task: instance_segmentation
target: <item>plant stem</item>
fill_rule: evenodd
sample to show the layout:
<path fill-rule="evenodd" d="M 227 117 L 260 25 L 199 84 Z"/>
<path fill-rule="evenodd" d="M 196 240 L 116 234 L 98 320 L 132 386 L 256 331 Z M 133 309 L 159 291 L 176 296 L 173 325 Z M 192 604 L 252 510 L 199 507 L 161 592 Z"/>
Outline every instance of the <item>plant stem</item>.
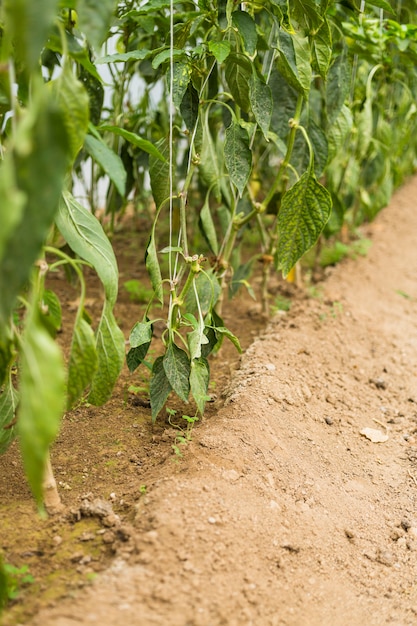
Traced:
<path fill-rule="evenodd" d="M 57 487 L 56 481 L 53 472 L 49 451 L 48 450 L 46 461 L 43 482 L 43 495 L 44 503 L 47 513 L 51 515 L 55 515 L 61 512 L 64 508 Z"/>

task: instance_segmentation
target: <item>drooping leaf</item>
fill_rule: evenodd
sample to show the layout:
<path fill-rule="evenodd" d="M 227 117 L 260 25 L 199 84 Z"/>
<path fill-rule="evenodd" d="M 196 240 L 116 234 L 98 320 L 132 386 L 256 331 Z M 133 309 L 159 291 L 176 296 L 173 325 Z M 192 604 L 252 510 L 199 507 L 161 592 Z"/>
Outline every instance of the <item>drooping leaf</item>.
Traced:
<path fill-rule="evenodd" d="M 330 26 L 327 20 L 324 20 L 322 25 L 312 39 L 312 48 L 313 66 L 322 78 L 326 78 L 329 68 L 332 56 L 332 39 Z"/>
<path fill-rule="evenodd" d="M 115 319 L 112 308 L 106 300 L 98 328 L 96 332 L 96 347 L 98 358 L 98 367 L 92 381 L 90 393 L 88 397 L 88 401 L 95 405 L 99 406 L 103 404 L 110 398 L 112 391 L 121 371 L 125 357 L 125 343 L 124 336 Z"/>
<path fill-rule="evenodd" d="M 82 83 L 76 79 L 68 62 L 57 79 L 51 82 L 51 89 L 57 100 L 58 104 L 64 115 L 65 125 L 70 142 L 72 159 L 74 159 L 83 145 L 88 128 L 89 118 L 89 100 L 88 95 Z"/>
<path fill-rule="evenodd" d="M 64 191 L 55 221 L 59 230 L 71 249 L 83 259 L 93 265 L 103 284 L 107 300 L 113 307 L 116 301 L 118 289 L 118 272 L 117 263 L 113 249 L 98 219 L 80 204 L 75 199 L 69 192 Z"/>
<path fill-rule="evenodd" d="M 35 95 L 30 110 L 23 119 L 17 130 L 15 145 L 11 146 L 6 154 L 5 161 L 10 160 L 5 172 L 11 171 L 15 173 L 9 181 L 0 173 L 0 199 L 14 197 L 13 207 L 0 203 L 0 224 L 9 223 L 9 234 L 0 247 L 3 253 L 0 258 L 0 326 L 6 322 L 15 304 L 15 299 L 29 276 L 31 268 L 37 257 L 45 240 L 57 209 L 70 154 L 69 141 L 65 126 L 65 119 L 54 98 L 42 87 Z M 11 224 L 6 215 L 13 208 L 17 209 L 16 221 Z M 0 171 L 5 165 L 4 161 L 0 166 Z"/>
<path fill-rule="evenodd" d="M 343 53 L 337 56 L 328 73 L 326 85 L 326 110 L 329 123 L 332 123 L 338 116 L 344 104 L 346 98 L 349 92 L 351 80 L 351 69 L 347 54 Z"/>
<path fill-rule="evenodd" d="M 254 72 L 249 81 L 249 94 L 251 106 L 253 112 L 256 120 L 266 139 L 268 140 L 268 132 L 269 132 L 272 115 L 273 106 L 271 90 L 269 86 Z"/>
<path fill-rule="evenodd" d="M 240 343 L 238 339 L 230 330 L 223 326 L 218 326 L 216 325 L 214 329 L 216 334 L 220 335 L 222 338 L 224 337 L 228 338 L 238 351 L 240 353 L 242 353 L 242 349 L 240 345 Z"/>
<path fill-rule="evenodd" d="M 152 422 L 154 423 L 159 413 L 163 407 L 172 389 L 171 385 L 166 375 L 163 363 L 164 357 L 160 356 L 154 362 L 152 370 L 152 375 L 150 381 L 150 397 L 152 417 Z"/>
<path fill-rule="evenodd" d="M 257 35 L 256 24 L 252 17 L 245 11 L 237 10 L 232 13 L 232 23 L 237 28 L 242 39 L 245 50 L 251 56 L 255 54 L 256 50 L 258 36 Z"/>
<path fill-rule="evenodd" d="M 249 89 L 249 80 L 252 74 L 252 65 L 250 60 L 243 54 L 231 53 L 227 58 L 225 62 L 225 77 L 231 93 L 237 105 L 242 108 L 243 111 L 248 112 L 250 108 Z"/>
<path fill-rule="evenodd" d="M 155 239 L 155 221 L 151 232 L 151 236 L 146 251 L 145 260 L 146 268 L 150 278 L 151 284 L 157 298 L 162 305 L 163 303 L 163 293 L 162 276 L 157 253 Z"/>
<path fill-rule="evenodd" d="M 195 286 L 200 307 L 204 317 L 208 311 L 209 311 L 213 308 L 219 297 L 221 290 L 218 278 L 212 269 L 204 272 L 200 272 L 195 279 Z M 197 314 L 198 308 L 194 289 L 190 289 L 187 294 L 186 299 L 186 310 Z"/>
<path fill-rule="evenodd" d="M 56 15 L 58 7 L 58 0 L 38 0 L 36 3 L 31 0 L 4 0 L 5 29 L 13 41 L 15 53 L 24 66 L 29 72 L 33 70 L 38 66 L 40 54 L 42 49 L 45 44 L 48 34 L 50 28 Z"/>
<path fill-rule="evenodd" d="M 197 359 L 193 359 L 191 363 L 190 384 L 191 393 L 196 403 L 199 412 L 203 415 L 206 402 L 208 399 L 208 389 L 210 377 L 210 371 L 208 361 L 204 358 L 199 358 Z"/>
<path fill-rule="evenodd" d="M 310 45 L 307 37 L 304 38 L 297 34 L 290 34 L 281 29 L 278 35 L 278 48 L 280 53 L 277 60 L 277 66 L 282 75 L 293 88 L 307 98 L 309 93 L 312 75 L 310 60 Z"/>
<path fill-rule="evenodd" d="M 192 132 L 198 119 L 199 103 L 199 96 L 197 91 L 194 87 L 191 82 L 188 85 L 183 97 L 180 107 L 180 111 L 185 123 L 188 130 Z"/>
<path fill-rule="evenodd" d="M 9 377 L 6 384 L 0 394 L 0 455 L 4 453 L 15 438 L 17 433 L 16 425 L 13 424 L 18 403 L 18 393 L 14 388 Z"/>
<path fill-rule="evenodd" d="M 395 13 L 390 3 L 386 0 L 369 0 L 365 3 L 380 8 L 387 11 L 392 14 Z"/>
<path fill-rule="evenodd" d="M 93 159 L 104 171 L 113 183 L 121 196 L 125 196 L 126 180 L 126 172 L 122 160 L 114 151 L 110 149 L 102 139 L 99 139 L 95 136 L 89 134 L 85 137 L 84 146 L 88 153 Z"/>
<path fill-rule="evenodd" d="M 173 343 L 170 343 L 163 358 L 163 365 L 165 373 L 170 385 L 181 400 L 187 403 L 190 389 L 189 376 L 190 378 L 190 363 L 189 358 L 185 351 L 181 349 Z"/>
<path fill-rule="evenodd" d="M 130 61 L 137 61 L 145 59 L 152 54 L 152 50 L 143 49 L 138 50 L 133 50 L 123 53 L 118 53 L 107 55 L 100 57 L 95 60 L 95 64 L 119 63 L 126 63 Z"/>
<path fill-rule="evenodd" d="M 343 105 L 338 116 L 328 130 L 327 134 L 329 153 L 328 157 L 330 162 L 343 147 L 346 139 L 353 126 L 353 119 L 351 111 L 347 106 Z"/>
<path fill-rule="evenodd" d="M 54 338 L 61 327 L 62 319 L 62 311 L 59 299 L 53 291 L 49 290 L 44 290 L 42 295 L 41 310 L 41 315 L 42 321 L 48 329 L 52 337 Z"/>
<path fill-rule="evenodd" d="M 209 191 L 206 195 L 204 204 L 200 212 L 200 227 L 209 245 L 212 252 L 217 256 L 219 248 L 216 230 L 210 208 L 209 199 Z"/>
<path fill-rule="evenodd" d="M 0 332 L 0 386 L 2 385 L 5 379 L 9 369 L 13 356 L 11 339 L 7 335 L 7 333 L 4 337 L 2 332 Z"/>
<path fill-rule="evenodd" d="M 357 116 L 357 125 L 358 135 L 357 152 L 359 160 L 363 159 L 366 155 L 372 139 L 373 131 L 373 114 L 372 101 L 370 97 L 366 98 L 362 109 Z"/>
<path fill-rule="evenodd" d="M 157 210 L 161 205 L 161 204 L 169 199 L 170 192 L 169 171 L 169 155 L 170 153 L 168 140 L 165 137 L 157 142 L 156 146 L 159 153 L 163 156 L 164 160 L 163 161 L 158 157 L 157 159 L 154 155 L 150 155 L 149 162 L 149 172 L 152 192 Z M 173 150 L 173 158 L 175 162 L 175 150 Z"/>
<path fill-rule="evenodd" d="M 67 409 L 70 410 L 79 399 L 86 389 L 91 383 L 98 366 L 98 358 L 96 348 L 96 343 L 94 333 L 90 325 L 80 316 L 73 330 L 68 370 L 67 391 Z"/>
<path fill-rule="evenodd" d="M 218 147 L 211 133 L 209 122 L 209 107 L 207 107 L 202 119 L 202 147 L 200 157 L 200 164 L 199 169 L 201 178 L 206 186 L 211 189 L 217 200 L 220 201 L 221 197 L 221 188 L 220 181 L 222 174 L 222 162 Z"/>
<path fill-rule="evenodd" d="M 230 42 L 226 40 L 220 41 L 209 41 L 208 46 L 209 50 L 213 55 L 219 63 L 223 63 L 229 55 L 231 50 L 231 46 Z"/>
<path fill-rule="evenodd" d="M 22 344 L 21 352 L 20 385 L 19 383 L 20 399 L 17 427 L 25 472 L 38 505 L 42 504 L 42 486 L 48 451 L 58 432 L 61 418 L 65 407 L 65 370 L 62 355 L 58 346 L 38 319 L 36 307 L 28 318 Z"/>
<path fill-rule="evenodd" d="M 126 141 L 135 146 L 146 152 L 154 157 L 159 160 L 165 162 L 166 160 L 165 156 L 149 141 L 140 137 L 136 134 L 132 132 L 126 130 L 117 126 L 107 125 L 101 125 L 99 130 L 105 131 L 109 131 L 119 136 L 123 137 Z"/>
<path fill-rule="evenodd" d="M 289 120 L 294 116 L 298 95 L 297 91 L 291 86 L 277 70 L 273 70 L 270 79 L 269 84 L 271 91 L 273 103 L 273 107 L 270 127 L 273 132 L 276 133 L 281 140 L 285 140 L 289 132 Z"/>
<path fill-rule="evenodd" d="M 291 11 L 292 15 L 297 21 L 300 24 L 308 30 L 317 31 L 321 26 L 323 22 L 323 18 L 320 13 L 319 6 L 315 0 L 293 0 L 291 3 Z"/>
<path fill-rule="evenodd" d="M 179 108 L 183 99 L 184 95 L 186 91 L 191 78 L 192 68 L 190 64 L 184 61 L 180 61 L 173 64 L 172 93 L 173 102 L 176 107 Z M 169 80 L 169 73 L 168 78 Z"/>
<path fill-rule="evenodd" d="M 152 322 L 149 321 L 139 322 L 134 325 L 130 334 L 129 341 L 131 347 L 127 355 L 127 364 L 130 372 L 132 372 L 142 363 L 146 356 L 152 340 Z"/>
<path fill-rule="evenodd" d="M 285 277 L 300 257 L 314 245 L 323 229 L 330 215 L 331 207 L 331 198 L 329 192 L 320 184 L 312 173 L 307 170 L 301 177 L 284 195 L 278 217 L 278 224 L 280 233 L 277 252 L 277 269 L 281 269 Z"/>
<path fill-rule="evenodd" d="M 166 49 L 156 54 L 152 62 L 152 68 L 157 69 L 162 63 L 170 61 L 171 56 L 171 52 L 170 48 L 166 48 Z M 173 60 L 177 61 L 183 58 L 185 54 L 184 50 L 174 49 L 172 52 Z"/>
<path fill-rule="evenodd" d="M 19 223 L 25 207 L 26 199 L 26 194 L 17 187 L 16 174 L 12 155 L 6 154 L 0 165 L 0 215 L 2 227 L 0 229 L 0 259 L 3 258 L 4 249 L 13 230 Z"/>
<path fill-rule="evenodd" d="M 108 34 L 112 19 L 112 17 L 117 5 L 117 0 L 84 0 L 77 3 L 77 11 L 79 19 L 79 28 L 85 35 L 87 39 L 94 48 L 99 51 Z"/>
<path fill-rule="evenodd" d="M 242 196 L 249 178 L 252 166 L 252 153 L 249 147 L 249 138 L 246 130 L 241 127 L 238 123 L 232 121 L 231 125 L 226 130 L 226 136 L 224 148 L 225 163 L 231 179 L 238 189 L 240 197 Z"/>

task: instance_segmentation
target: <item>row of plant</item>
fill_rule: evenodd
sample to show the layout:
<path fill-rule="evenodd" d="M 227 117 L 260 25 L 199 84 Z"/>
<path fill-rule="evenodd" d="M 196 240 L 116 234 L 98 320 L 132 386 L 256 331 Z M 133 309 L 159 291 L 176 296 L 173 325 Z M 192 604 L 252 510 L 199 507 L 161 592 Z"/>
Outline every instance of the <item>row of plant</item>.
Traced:
<path fill-rule="evenodd" d="M 416 154 L 416 74 L 417 30 L 414 0 L 391 5 L 385 0 L 356 3 L 325 0 L 274 0 L 238 2 L 231 0 L 196 0 L 174 3 L 170 0 L 3 0 L 0 7 L 0 151 L 0 453 L 18 436 L 26 473 L 39 507 L 45 500 L 50 510 L 59 505 L 49 460 L 49 447 L 56 436 L 62 415 L 86 395 L 91 404 L 102 405 L 110 396 L 125 359 L 125 340 L 114 315 L 118 289 L 118 271 L 112 245 L 96 216 L 98 189 L 105 188 L 105 206 L 113 224 L 128 202 L 154 219 L 149 241 L 143 254 L 154 294 L 145 313 L 131 331 L 127 363 L 131 372 L 144 363 L 151 367 L 150 394 L 153 421 L 173 391 L 186 403 L 192 396 L 198 414 L 204 413 L 210 377 L 209 356 L 227 338 L 239 348 L 239 341 L 224 325 L 221 315 L 222 300 L 243 287 L 250 290 L 250 275 L 255 259 L 263 263 L 263 307 L 268 310 L 268 282 L 272 270 L 287 276 L 305 253 L 322 237 L 335 236 L 346 224 L 352 228 L 373 217 L 389 200 L 393 190 L 414 170 Z M 46 287 L 49 274 L 67 265 L 78 279 L 80 296 L 67 363 L 54 339 L 61 325 L 61 305 L 56 295 Z M 101 318 L 95 328 L 85 309 L 86 285 L 82 269 L 93 266 L 105 289 Z M 166 327 L 162 337 L 165 351 L 150 364 L 146 360 L 153 336 L 154 312 L 158 305 Z M 241 255 L 248 233 L 258 246 L 251 259 Z M 75 181 L 84 181 L 86 201 L 75 198 Z"/>

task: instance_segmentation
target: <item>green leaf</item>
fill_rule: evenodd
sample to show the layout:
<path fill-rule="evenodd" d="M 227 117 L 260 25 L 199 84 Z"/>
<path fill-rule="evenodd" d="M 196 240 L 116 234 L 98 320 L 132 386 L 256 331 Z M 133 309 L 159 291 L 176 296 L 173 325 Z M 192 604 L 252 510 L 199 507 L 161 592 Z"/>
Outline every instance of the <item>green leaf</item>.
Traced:
<path fill-rule="evenodd" d="M 98 367 L 92 381 L 91 390 L 87 400 L 95 405 L 99 406 L 105 403 L 110 397 L 114 386 L 122 369 L 125 357 L 125 343 L 124 336 L 117 324 L 111 306 L 106 300 L 103 310 L 100 322 L 96 334 L 96 347 L 98 358 Z"/>
<path fill-rule="evenodd" d="M 199 169 L 201 178 L 206 186 L 211 189 L 217 200 L 220 201 L 221 197 L 221 192 L 220 181 L 222 174 L 222 166 L 221 157 L 219 157 L 219 151 L 210 130 L 209 117 L 209 107 L 207 107 L 202 120 L 202 147 L 200 157 L 200 162 Z"/>
<path fill-rule="evenodd" d="M 68 165 L 70 152 L 64 117 L 50 93 L 43 86 L 35 93 L 30 110 L 23 117 L 18 127 L 14 145 L 8 147 L 4 161 L 0 165 L 0 200 L 11 197 L 14 201 L 12 205 L 0 203 L 0 224 L 7 223 L 8 234 L 6 238 L 0 234 L 0 294 L 0 327 L 6 323 L 15 303 L 16 297 L 27 280 L 36 259 L 46 238 L 56 212 Z M 18 213 L 11 220 L 7 215 L 13 209 Z M 5 175 L 13 172 L 9 181 Z"/>
<path fill-rule="evenodd" d="M 58 0 L 38 0 L 34 3 L 33 0 L 4 0 L 3 4 L 4 6 L 5 30 L 14 42 L 14 52 L 25 68 L 29 72 L 35 70 L 38 66 L 41 51 L 45 44 L 48 34 L 50 28 L 56 15 L 58 7 Z"/>
<path fill-rule="evenodd" d="M 162 305 L 163 303 L 163 295 L 162 276 L 159 264 L 155 240 L 155 231 L 156 221 L 154 221 L 149 242 L 146 250 L 145 259 L 146 268 L 150 278 L 151 284 L 157 298 Z"/>
<path fill-rule="evenodd" d="M 164 162 L 167 161 L 165 157 L 151 142 L 140 137 L 136 134 L 119 127 L 110 125 L 101 125 L 100 128 L 101 131 L 109 131 L 123 138 L 131 144 L 150 154 L 157 159 Z"/>
<path fill-rule="evenodd" d="M 365 158 L 373 136 L 373 112 L 372 101 L 370 97 L 366 98 L 362 109 L 357 116 L 357 139 L 358 137 L 357 149 L 358 159 L 360 160 Z"/>
<path fill-rule="evenodd" d="M 118 3 L 118 0 L 83 0 L 77 3 L 77 10 L 79 21 L 79 28 L 85 35 L 90 44 L 98 51 L 108 35 L 113 15 Z"/>
<path fill-rule="evenodd" d="M 277 268 L 282 270 L 284 276 L 288 275 L 289 271 L 301 257 L 306 252 L 314 245 L 329 218 L 331 210 L 331 198 L 329 192 L 319 183 L 311 172 L 305 172 L 297 182 L 284 194 L 278 217 L 278 223 L 280 235 L 278 243 L 277 256 Z"/>
<path fill-rule="evenodd" d="M 170 343 L 163 358 L 163 365 L 165 373 L 170 385 L 181 400 L 187 403 L 190 389 L 189 376 L 190 378 L 190 361 L 185 351 L 177 347 L 174 343 Z"/>
<path fill-rule="evenodd" d="M 187 128 L 191 133 L 194 129 L 198 118 L 199 106 L 200 102 L 199 95 L 197 91 L 194 87 L 190 81 L 184 95 L 180 107 L 180 111 Z"/>
<path fill-rule="evenodd" d="M 258 37 L 257 35 L 256 24 L 248 12 L 237 10 L 232 13 L 232 23 L 238 30 L 243 42 L 246 52 L 251 56 L 255 55 Z"/>
<path fill-rule="evenodd" d="M 249 80 L 252 74 L 252 63 L 245 55 L 241 54 L 232 53 L 226 58 L 225 69 L 225 77 L 231 93 L 237 105 L 241 107 L 243 111 L 248 112 L 250 108 L 249 89 Z"/>
<path fill-rule="evenodd" d="M 48 329 L 52 337 L 54 338 L 61 327 L 62 321 L 62 311 L 60 302 L 56 294 L 50 290 L 44 290 L 42 296 L 41 308 L 42 320 Z"/>
<path fill-rule="evenodd" d="M 157 210 L 159 209 L 163 202 L 168 201 L 170 193 L 169 174 L 169 155 L 170 153 L 168 140 L 165 138 L 161 138 L 156 145 L 159 153 L 163 156 L 164 160 L 157 158 L 153 155 L 150 155 L 149 162 L 149 172 L 152 192 Z M 173 161 L 175 162 L 175 149 Z"/>
<path fill-rule="evenodd" d="M 79 317 L 73 331 L 70 355 L 68 367 L 67 396 L 67 410 L 70 410 L 79 399 L 87 387 L 91 383 L 98 366 L 98 358 L 96 349 L 94 333 L 90 325 L 81 317 Z"/>
<path fill-rule="evenodd" d="M 222 41 L 209 41 L 208 46 L 209 50 L 214 56 L 218 63 L 223 63 L 226 59 L 230 53 L 231 49 L 231 45 L 229 41 L 224 40 Z"/>
<path fill-rule="evenodd" d="M 332 39 L 330 25 L 326 19 L 312 39 L 312 52 L 313 66 L 318 72 L 322 78 L 326 78 L 329 68 L 332 56 Z"/>
<path fill-rule="evenodd" d="M 302 37 L 296 34 L 291 35 L 282 29 L 278 31 L 278 48 L 280 53 L 277 60 L 277 65 L 280 72 L 290 85 L 305 97 L 307 98 L 309 93 L 312 76 L 310 61 L 310 47 L 308 37 Z"/>
<path fill-rule="evenodd" d="M 152 340 L 152 322 L 148 321 L 144 322 L 137 322 L 130 333 L 129 342 L 131 347 L 127 355 L 127 364 L 130 372 L 132 372 L 142 363 L 146 356 Z"/>
<path fill-rule="evenodd" d="M 113 307 L 116 301 L 118 290 L 118 272 L 117 263 L 112 246 L 97 218 L 75 200 L 69 192 L 64 191 L 56 218 L 56 224 L 63 237 L 74 252 L 94 267 L 104 287 L 106 298 Z"/>
<path fill-rule="evenodd" d="M 226 130 L 226 135 L 224 147 L 225 163 L 232 181 L 237 188 L 240 196 L 242 196 L 249 178 L 252 166 L 252 153 L 249 147 L 249 140 L 247 131 L 238 124 L 232 121 L 231 125 Z"/>
<path fill-rule="evenodd" d="M 160 356 L 154 362 L 152 370 L 152 375 L 150 381 L 150 397 L 152 418 L 152 422 L 154 423 L 159 413 L 163 407 L 172 389 L 171 385 L 166 375 L 163 363 L 164 357 Z"/>
<path fill-rule="evenodd" d="M 126 63 L 130 61 L 134 61 L 143 60 L 150 56 L 154 52 L 151 50 L 142 49 L 138 50 L 133 50 L 123 53 L 119 53 L 108 55 L 106 55 L 95 60 L 95 64 L 119 63 Z"/>
<path fill-rule="evenodd" d="M 161 64 L 170 60 L 171 56 L 171 51 L 169 47 L 156 55 L 152 61 L 152 65 L 153 69 L 157 69 Z M 184 50 L 173 49 L 172 53 L 173 59 L 178 60 L 185 56 Z"/>
<path fill-rule="evenodd" d="M 0 395 L 0 455 L 4 453 L 15 438 L 17 433 L 16 425 L 12 425 L 15 416 L 18 403 L 18 392 L 14 389 L 9 376 L 9 378 Z"/>
<path fill-rule="evenodd" d="M 48 451 L 58 432 L 61 418 L 65 407 L 65 369 L 60 349 L 40 322 L 35 308 L 28 318 L 21 348 L 20 391 L 19 417 L 17 426 L 24 467 L 37 504 L 42 505 L 42 487 Z"/>
<path fill-rule="evenodd" d="M 225 337 L 229 339 L 234 346 L 235 346 L 239 353 L 242 353 L 242 349 L 240 345 L 240 343 L 238 339 L 230 330 L 223 326 L 215 326 L 214 328 L 215 332 L 223 337 Z"/>
<path fill-rule="evenodd" d="M 210 208 L 209 199 L 209 191 L 206 195 L 204 204 L 200 212 L 200 218 L 199 222 L 200 226 L 213 254 L 218 255 L 219 247 L 218 243 L 216 230 Z"/>
<path fill-rule="evenodd" d="M 88 134 L 85 138 L 84 146 L 89 155 L 97 162 L 113 183 L 121 196 L 125 196 L 126 180 L 126 172 L 122 161 L 118 155 L 106 145 L 104 141 L 92 135 Z"/>
<path fill-rule="evenodd" d="M 291 8 L 292 16 L 296 19 L 298 23 L 303 25 L 309 30 L 315 31 L 319 29 L 323 22 L 323 18 L 320 14 L 318 5 L 316 0 L 293 0 L 291 3 Z"/>
<path fill-rule="evenodd" d="M 5 379 L 12 361 L 13 357 L 12 347 L 12 343 L 9 337 L 3 337 L 0 333 L 0 386 L 2 385 Z M 8 328 L 5 332 L 7 333 Z M 1 330 L 5 329 L 0 329 Z"/>
<path fill-rule="evenodd" d="M 254 72 L 249 81 L 249 94 L 251 106 L 253 112 L 256 120 L 266 139 L 268 142 L 268 136 L 272 115 L 273 106 L 271 88 Z"/>
<path fill-rule="evenodd" d="M 351 111 L 347 106 L 343 105 L 338 116 L 328 130 L 327 134 L 329 153 L 328 158 L 329 162 L 334 158 L 343 147 L 346 139 L 352 128 L 353 124 L 353 119 Z"/>
<path fill-rule="evenodd" d="M 197 292 L 198 299 L 203 316 L 213 308 L 219 297 L 221 289 L 217 276 L 211 268 L 210 270 L 199 273 L 194 282 Z M 198 310 L 196 297 L 193 289 L 190 289 L 187 294 L 186 299 L 186 307 L 188 311 L 197 312 Z"/>
<path fill-rule="evenodd" d="M 190 382 L 190 387 L 192 395 L 196 403 L 199 412 L 203 415 L 206 402 L 209 398 L 208 393 L 208 389 L 210 377 L 210 371 L 208 361 L 204 358 L 200 358 L 198 359 L 193 359 L 191 363 Z"/>
<path fill-rule="evenodd" d="M 326 99 L 325 97 L 327 116 L 331 124 L 339 115 L 349 91 L 351 82 L 351 67 L 347 55 L 343 53 L 336 58 L 328 73 L 326 88 Z"/>
<path fill-rule="evenodd" d="M 67 63 L 59 77 L 50 83 L 52 91 L 56 98 L 59 106 L 64 114 L 64 121 L 67 134 L 70 140 L 71 152 L 72 159 L 74 159 L 82 147 L 88 129 L 89 117 L 89 97 L 82 83 L 75 78 L 69 63 Z"/>
<path fill-rule="evenodd" d="M 185 93 L 187 89 L 191 77 L 192 69 L 189 63 L 182 61 L 180 61 L 173 64 L 173 77 L 172 81 L 173 85 L 173 93 L 172 91 L 173 104 L 179 109 Z M 168 81 L 169 79 L 169 72 L 168 74 Z"/>

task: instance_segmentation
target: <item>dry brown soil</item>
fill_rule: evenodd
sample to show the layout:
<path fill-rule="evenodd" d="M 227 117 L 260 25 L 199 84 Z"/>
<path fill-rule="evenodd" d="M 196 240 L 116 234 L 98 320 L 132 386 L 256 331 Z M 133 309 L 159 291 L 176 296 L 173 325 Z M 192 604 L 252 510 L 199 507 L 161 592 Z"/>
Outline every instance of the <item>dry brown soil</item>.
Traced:
<path fill-rule="evenodd" d="M 62 432 L 53 450 L 53 461 L 66 510 L 62 517 L 39 522 L 22 475 L 16 446 L 0 462 L 1 545 L 6 559 L 18 566 L 28 564 L 37 581 L 21 590 L 21 599 L 6 612 L 3 625 L 54 626 L 96 625 L 172 626 L 410 626 L 417 623 L 417 179 L 411 180 L 396 194 L 390 207 L 380 214 L 367 233 L 374 242 L 367 256 L 343 261 L 309 297 L 301 290 L 295 295 L 290 313 L 276 315 L 264 329 L 257 306 L 241 296 L 226 313 L 226 321 L 248 347 L 238 367 L 234 352 L 222 352 L 212 363 L 218 399 L 210 405 L 205 421 L 194 428 L 190 444 L 180 447 L 182 458 L 173 453 L 183 408 L 170 401 L 178 410 L 173 427 L 162 420 L 152 429 L 145 395 L 137 398 L 126 392 L 129 384 L 141 385 L 140 375 L 124 373 L 113 400 L 99 409 L 84 404 L 65 417 Z M 122 281 L 135 277 L 137 243 L 123 240 Z M 140 307 L 122 297 L 117 314 L 126 333 L 140 315 Z M 385 441 L 376 443 L 360 433 L 365 428 L 375 429 Z M 92 287 L 91 314 L 99 304 L 99 292 Z M 65 345 L 66 325 L 60 339 Z"/>

